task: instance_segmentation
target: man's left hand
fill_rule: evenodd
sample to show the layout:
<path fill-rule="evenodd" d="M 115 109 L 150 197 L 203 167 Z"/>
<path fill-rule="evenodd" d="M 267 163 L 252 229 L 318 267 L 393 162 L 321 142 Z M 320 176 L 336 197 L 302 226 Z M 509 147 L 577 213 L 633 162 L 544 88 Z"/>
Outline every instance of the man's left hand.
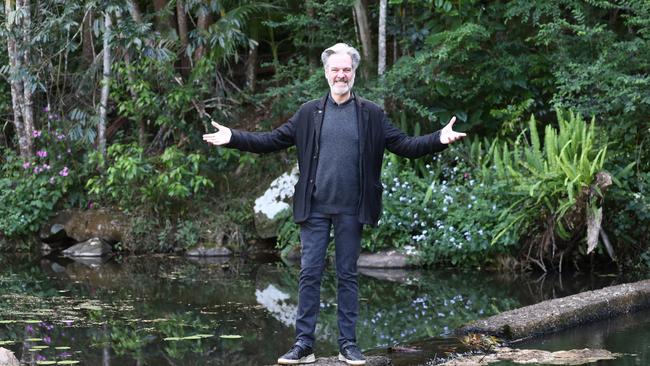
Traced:
<path fill-rule="evenodd" d="M 453 131 L 453 126 L 456 122 L 456 118 L 454 115 L 449 122 L 440 132 L 440 142 L 444 144 L 450 144 L 461 139 L 467 135 L 465 133 Z"/>

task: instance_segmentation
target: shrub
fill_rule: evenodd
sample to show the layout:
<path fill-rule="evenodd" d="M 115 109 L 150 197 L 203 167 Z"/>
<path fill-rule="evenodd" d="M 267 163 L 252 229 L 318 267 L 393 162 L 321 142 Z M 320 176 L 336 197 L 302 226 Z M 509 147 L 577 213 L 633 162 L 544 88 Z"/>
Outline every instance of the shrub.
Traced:
<path fill-rule="evenodd" d="M 194 153 L 187 154 L 174 147 L 167 148 L 162 155 L 150 157 L 145 156 L 143 148 L 135 144 L 113 144 L 108 148 L 105 174 L 97 175 L 90 178 L 86 184 L 90 194 L 109 202 L 115 202 L 122 208 L 128 210 L 133 209 L 140 205 L 151 207 L 157 210 L 171 208 L 185 200 L 200 193 L 202 189 L 213 186 L 212 182 L 200 174 L 201 166 L 205 159 L 202 155 Z M 102 161 L 101 155 L 95 154 L 91 160 L 102 166 Z"/>
<path fill-rule="evenodd" d="M 33 135 L 36 156 L 25 162 L 11 150 L 6 149 L 2 151 L 3 162 L 0 169 L 0 199 L 2 203 L 0 207 L 0 230 L 6 237 L 17 237 L 36 232 L 45 221 L 52 215 L 56 206 L 73 183 L 74 176 L 77 172 L 68 163 L 69 157 L 72 153 L 71 147 L 67 144 L 66 136 L 60 131 L 35 130 Z"/>
<path fill-rule="evenodd" d="M 543 148 L 538 134 L 535 118 L 531 117 L 529 124 L 529 141 L 523 132 L 514 143 L 504 142 L 492 150 L 494 164 L 491 168 L 483 168 L 483 174 L 487 176 L 491 175 L 490 169 L 494 169 L 496 173 L 496 181 L 511 189 L 502 190 L 504 197 L 512 203 L 500 215 L 498 232 L 491 242 L 496 243 L 502 235 L 513 231 L 516 237 L 525 233 L 539 258 L 533 260 L 544 269 L 544 260 L 553 259 L 556 253 L 560 254 L 560 262 L 565 250 L 571 250 L 571 244 L 585 237 L 584 232 L 590 216 L 600 209 L 602 193 L 595 184 L 596 174 L 602 170 L 606 157 L 607 147 L 598 144 L 594 120 L 588 125 L 578 114 L 564 113 L 557 111 L 559 129 L 546 125 Z M 555 239 L 562 239 L 566 242 L 563 248 L 559 246 Z"/>

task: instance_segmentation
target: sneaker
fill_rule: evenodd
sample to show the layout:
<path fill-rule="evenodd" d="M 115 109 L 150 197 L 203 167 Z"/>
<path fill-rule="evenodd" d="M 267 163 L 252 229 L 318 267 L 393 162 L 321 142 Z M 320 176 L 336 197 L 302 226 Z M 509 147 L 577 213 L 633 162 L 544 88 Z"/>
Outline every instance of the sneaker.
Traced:
<path fill-rule="evenodd" d="M 359 349 L 355 344 L 351 344 L 341 349 L 337 360 L 346 362 L 346 364 L 351 365 L 365 365 L 367 361 Z"/>
<path fill-rule="evenodd" d="M 316 360 L 315 356 L 311 347 L 304 347 L 300 345 L 296 344 L 292 346 L 288 352 L 277 360 L 277 363 L 281 365 L 290 365 L 301 364 L 314 363 Z"/>

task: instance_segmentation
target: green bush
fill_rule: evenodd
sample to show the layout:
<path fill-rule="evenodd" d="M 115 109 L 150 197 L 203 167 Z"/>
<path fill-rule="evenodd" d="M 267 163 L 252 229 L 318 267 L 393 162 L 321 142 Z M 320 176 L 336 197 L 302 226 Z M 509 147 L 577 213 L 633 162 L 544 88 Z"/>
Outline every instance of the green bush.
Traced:
<path fill-rule="evenodd" d="M 557 111 L 559 129 L 546 125 L 543 147 L 538 133 L 535 118 L 531 117 L 528 130 L 529 136 L 521 134 L 514 143 L 504 142 L 499 144 L 492 150 L 494 166 L 482 168 L 485 175 L 492 175 L 492 168 L 496 173 L 496 181 L 509 189 L 505 189 L 501 192 L 504 200 L 511 204 L 500 214 L 498 234 L 493 238 L 493 243 L 497 242 L 502 235 L 515 232 L 515 236 L 526 236 L 539 252 L 539 264 L 543 266 L 543 261 L 571 247 L 567 244 L 562 248 L 556 242 L 556 238 L 570 243 L 583 239 L 588 216 L 599 209 L 601 193 L 594 183 L 596 174 L 602 170 L 606 159 L 607 146 L 598 143 L 594 119 L 588 124 L 578 115 L 571 113 L 564 113 Z"/>
<path fill-rule="evenodd" d="M 72 152 L 63 133 L 59 131 L 36 130 L 33 135 L 36 156 L 26 162 L 9 149 L 2 149 L 2 163 L 0 167 L 0 199 L 2 203 L 0 207 L 0 230 L 6 237 L 17 237 L 36 232 L 40 227 L 53 213 L 58 203 L 72 185 L 77 173 L 69 163 Z"/>
<path fill-rule="evenodd" d="M 156 210 L 171 208 L 183 201 L 200 194 L 204 188 L 213 187 L 213 183 L 201 174 L 201 165 L 204 161 L 204 156 L 194 153 L 187 154 L 174 147 L 167 148 L 161 156 L 146 157 L 143 148 L 135 144 L 113 144 L 108 148 L 105 174 L 92 176 L 87 182 L 86 186 L 91 194 L 102 200 L 117 203 L 122 209 L 129 210 L 141 206 L 150 207 Z M 101 155 L 95 154 L 91 160 L 103 166 Z"/>
<path fill-rule="evenodd" d="M 499 188 L 484 184 L 478 174 L 479 170 L 467 160 L 472 154 L 472 149 L 479 153 L 483 146 L 476 141 L 464 145 L 454 146 L 425 165 L 426 170 L 423 175 L 405 159 L 401 159 L 393 155 L 388 155 L 382 174 L 382 179 L 384 186 L 382 218 L 377 229 L 367 230 L 363 243 L 364 249 L 372 251 L 390 248 L 401 248 L 407 251 L 413 251 L 418 255 L 420 263 L 426 265 L 443 262 L 463 266 L 474 266 L 486 264 L 498 253 L 508 253 L 513 242 L 510 237 L 503 237 L 497 245 L 490 245 L 497 222 L 498 213 L 503 209 L 503 202 L 498 199 Z"/>

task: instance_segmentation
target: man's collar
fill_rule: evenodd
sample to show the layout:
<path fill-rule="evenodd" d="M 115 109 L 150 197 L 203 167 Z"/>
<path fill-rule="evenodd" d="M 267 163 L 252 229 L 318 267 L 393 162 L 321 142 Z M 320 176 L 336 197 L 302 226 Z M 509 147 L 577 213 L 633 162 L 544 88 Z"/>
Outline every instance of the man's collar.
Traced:
<path fill-rule="evenodd" d="M 326 95 L 325 95 L 321 98 L 320 99 L 317 105 L 317 109 L 324 110 L 326 105 L 329 98 L 331 98 L 330 91 L 327 91 Z M 357 97 L 354 91 L 351 92 L 351 98 L 348 100 L 354 100 L 357 107 L 362 107 L 365 100 L 361 97 Z"/>
<path fill-rule="evenodd" d="M 351 91 L 350 93 L 350 97 L 344 102 L 339 104 L 333 98 L 330 91 L 327 95 L 327 100 L 331 103 L 338 106 L 342 106 L 347 104 L 350 103 L 355 100 L 355 96 L 354 92 Z"/>

